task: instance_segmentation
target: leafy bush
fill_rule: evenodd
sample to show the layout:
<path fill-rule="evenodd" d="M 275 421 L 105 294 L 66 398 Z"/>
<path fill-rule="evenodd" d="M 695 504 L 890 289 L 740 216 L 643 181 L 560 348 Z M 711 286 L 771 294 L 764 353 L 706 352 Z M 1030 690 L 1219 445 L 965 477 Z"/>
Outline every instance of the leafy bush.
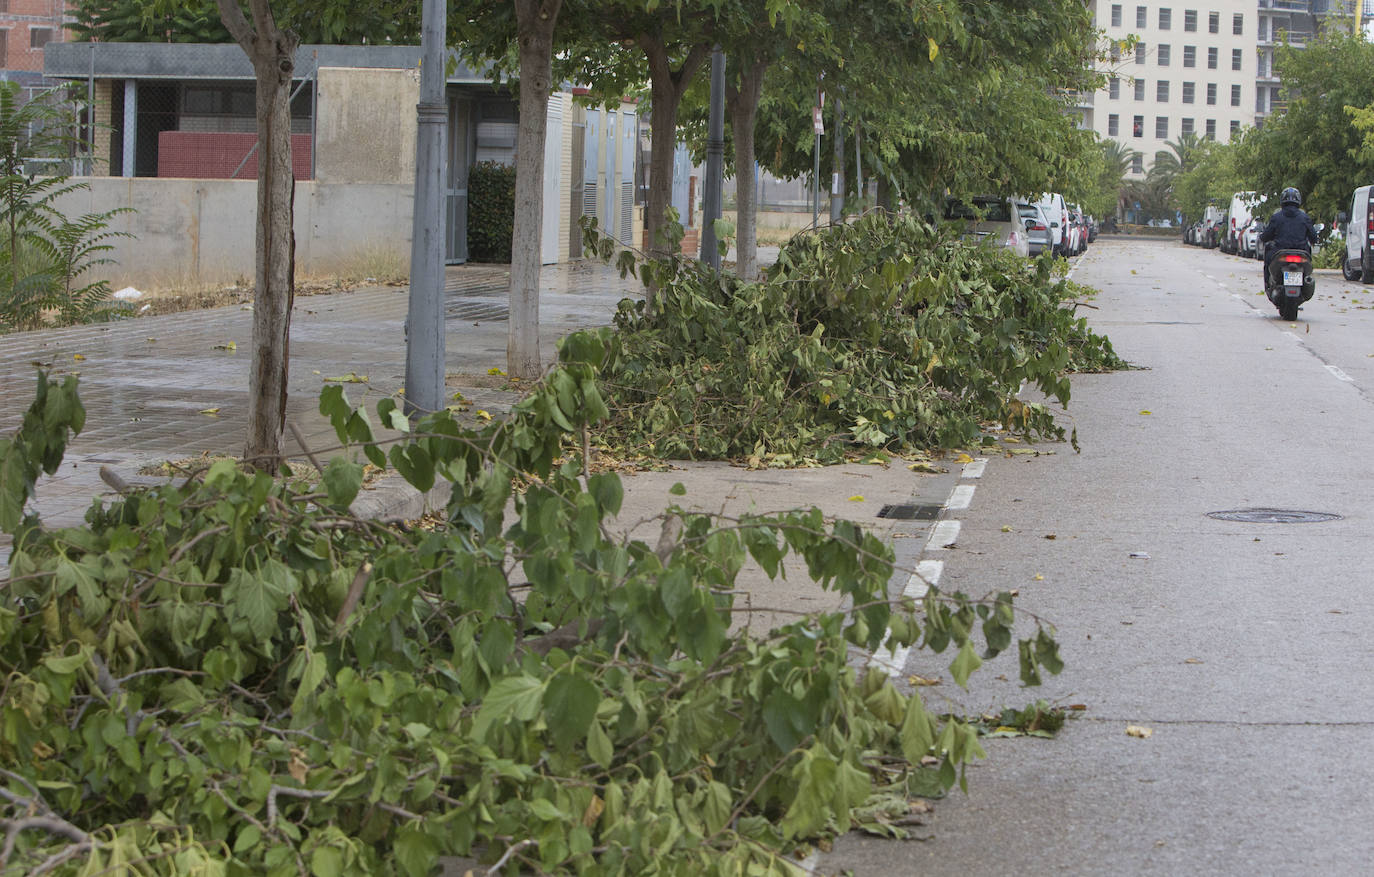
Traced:
<path fill-rule="evenodd" d="M 87 187 L 83 183 L 72 184 L 66 175 L 42 176 L 26 173 L 25 163 L 34 156 L 59 152 L 71 138 L 68 126 L 72 121 L 71 113 L 59 106 L 60 90 L 48 91 L 24 102 L 18 83 L 0 81 L 0 330 L 37 328 L 49 317 L 61 323 L 89 322 L 119 315 L 123 306 L 110 302 L 109 281 L 80 282 L 92 268 L 112 261 L 102 255 L 112 249 L 108 239 L 128 234 L 108 230 L 109 221 L 128 207 L 68 219 L 54 205 L 58 198 Z"/>
<path fill-rule="evenodd" d="M 1029 263 L 1003 250 L 971 244 L 909 216 L 869 214 L 856 222 L 794 237 L 761 282 L 748 283 L 682 259 L 639 265 L 640 273 L 655 290 L 653 307 L 641 301 L 623 301 L 613 327 L 601 333 L 613 352 L 602 375 L 612 416 L 600 431 L 605 443 L 664 457 L 839 460 L 858 448 L 906 449 L 966 446 L 979 440 L 983 425 L 991 420 L 1032 435 L 1063 438 L 1064 432 L 1044 405 L 1023 403 L 1015 397 L 1024 381 L 1065 405 L 1070 398 L 1069 371 L 1122 368 L 1107 339 L 1091 332 L 1066 304 L 1081 289 L 1053 275 L 1059 270 L 1049 258 Z M 608 257 L 612 249 L 589 229 L 589 243 Z M 633 269 L 633 257 L 625 253 L 621 270 Z"/>
<path fill-rule="evenodd" d="M 937 794 L 960 781 L 963 764 L 982 754 L 974 725 L 927 713 L 919 695 L 900 694 L 882 672 L 858 676 L 849 661 L 851 645 L 872 649 L 885 640 L 958 651 L 950 670 L 960 685 L 986 658 L 1012 646 L 1013 598 L 1005 592 L 981 603 L 932 591 L 920 606 L 887 603 L 891 550 L 851 522 L 825 523 L 818 509 L 728 521 L 671 509 L 658 547 L 611 540 L 601 522 L 620 508 L 622 486 L 614 473 L 578 478 L 582 461 L 557 462 L 572 431 L 605 412 L 595 378 L 607 352 L 590 335 L 567 340 L 560 365 L 505 421 L 468 431 L 444 412 L 411 424 L 388 398 L 374 412 L 382 423 L 414 432 L 387 454 L 372 439 L 369 416 L 331 386 L 320 401 L 342 439 L 359 441 L 371 462 L 390 462 L 421 490 L 442 476 L 454 482 L 446 526 L 431 532 L 356 520 L 346 510 L 361 484 L 361 465 L 334 458 L 312 492 L 221 461 L 197 478 L 91 506 L 86 526 L 47 532 L 30 516 L 13 527 L 12 578 L 0 592 L 0 804 L 10 835 L 0 868 L 68 875 L 115 871 L 136 861 L 138 874 L 432 874 L 439 853 L 472 854 L 525 870 L 588 875 L 798 873 L 780 857 L 803 842 L 857 825 L 894 835 L 914 796 Z M 788 563 L 847 596 L 851 611 L 798 620 L 763 637 L 730 630 L 735 575 L 750 557 L 772 576 Z M 21 506 L 38 470 L 49 470 L 82 420 L 73 378 L 55 388 L 40 373 L 38 396 L 17 436 L 0 444 L 8 507 Z M 1060 668 L 1050 631 L 1038 629 L 1018 647 L 1023 680 Z"/>
<path fill-rule="evenodd" d="M 470 171 L 468 186 L 468 214 L 467 237 L 470 261 L 507 264 L 511 261 L 514 211 L 516 168 L 491 161 L 475 164 Z"/>

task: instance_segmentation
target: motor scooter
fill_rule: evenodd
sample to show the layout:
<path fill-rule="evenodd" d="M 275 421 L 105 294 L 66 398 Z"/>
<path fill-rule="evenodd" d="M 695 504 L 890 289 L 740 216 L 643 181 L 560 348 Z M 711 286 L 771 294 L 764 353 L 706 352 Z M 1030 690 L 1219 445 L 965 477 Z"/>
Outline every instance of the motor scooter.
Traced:
<path fill-rule="evenodd" d="M 1304 250 L 1284 249 L 1276 252 L 1270 261 L 1265 283 L 1266 297 L 1277 307 L 1281 320 L 1296 321 L 1300 305 L 1311 299 L 1315 289 L 1311 255 Z"/>

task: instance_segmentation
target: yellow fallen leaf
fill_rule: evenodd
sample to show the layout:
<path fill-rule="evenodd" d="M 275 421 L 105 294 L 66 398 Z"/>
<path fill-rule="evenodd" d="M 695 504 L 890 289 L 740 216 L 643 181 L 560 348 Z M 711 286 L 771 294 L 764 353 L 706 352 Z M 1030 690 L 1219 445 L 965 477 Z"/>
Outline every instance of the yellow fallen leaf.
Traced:
<path fill-rule="evenodd" d="M 907 468 L 911 471 L 932 474 L 938 474 L 948 471 L 929 462 L 916 462 L 908 465 Z"/>
<path fill-rule="evenodd" d="M 1151 737 L 1153 732 L 1150 728 L 1135 725 L 1131 725 L 1126 728 L 1126 735 L 1133 737 L 1143 739 Z"/>
<path fill-rule="evenodd" d="M 496 376 L 505 375 L 506 373 L 501 368 L 497 367 L 492 367 L 487 370 L 487 374 Z"/>
<path fill-rule="evenodd" d="M 1041 574 L 1036 574 L 1033 576 L 1033 580 L 1038 581 L 1043 581 L 1045 577 Z"/>
<path fill-rule="evenodd" d="M 941 684 L 941 680 L 937 678 L 928 678 L 913 674 L 908 678 L 909 683 L 914 686 L 925 686 L 923 687 L 937 686 Z"/>
<path fill-rule="evenodd" d="M 218 407 L 210 407 L 212 408 L 203 409 L 198 412 L 204 415 L 214 416 L 218 414 L 221 409 Z"/>
<path fill-rule="evenodd" d="M 367 375 L 359 375 L 351 372 L 345 375 L 326 377 L 322 378 L 325 382 L 348 383 L 366 383 L 369 379 Z"/>
<path fill-rule="evenodd" d="M 83 361 L 87 358 L 83 355 L 78 353 L 73 355 L 74 361 Z"/>
<path fill-rule="evenodd" d="M 236 342 L 232 341 L 223 344 L 214 345 L 213 349 L 230 351 L 231 352 L 235 352 L 237 348 Z"/>
<path fill-rule="evenodd" d="M 955 461 L 962 464 L 972 463 L 974 460 L 972 456 L 962 452 L 956 456 Z"/>
<path fill-rule="evenodd" d="M 1138 413 L 1143 416 L 1148 416 L 1152 414 L 1153 413 L 1149 410 L 1142 410 Z"/>
<path fill-rule="evenodd" d="M 849 496 L 848 501 L 853 502 L 861 502 L 865 501 L 864 496 L 860 495 L 854 495 L 850 497 Z"/>
<path fill-rule="evenodd" d="M 486 411 L 480 409 L 475 412 L 475 416 L 484 421 L 489 421 L 492 419 L 492 415 Z"/>
<path fill-rule="evenodd" d="M 1007 533 L 1013 532 L 1013 528 L 1008 525 L 1004 525 L 1001 529 L 1002 532 Z"/>
<path fill-rule="evenodd" d="M 1189 658 L 1184 661 L 1185 664 L 1204 664 L 1203 660 L 1196 658 Z"/>

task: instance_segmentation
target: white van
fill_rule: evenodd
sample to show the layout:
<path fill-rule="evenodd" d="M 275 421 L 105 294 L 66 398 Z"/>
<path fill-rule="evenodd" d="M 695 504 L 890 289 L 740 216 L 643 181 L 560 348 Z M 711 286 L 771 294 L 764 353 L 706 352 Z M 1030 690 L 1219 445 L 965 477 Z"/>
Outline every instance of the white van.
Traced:
<path fill-rule="evenodd" d="M 1252 213 L 1254 208 L 1261 200 L 1255 192 L 1240 192 L 1233 194 L 1227 213 L 1227 224 L 1220 248 L 1226 254 L 1238 254 L 1245 257 L 1253 257 L 1257 248 L 1254 235 L 1245 235 L 1254 221 Z"/>
<path fill-rule="evenodd" d="M 1374 284 L 1374 217 L 1370 211 L 1372 186 L 1362 186 L 1354 190 L 1349 215 L 1338 215 L 1338 221 L 1345 226 L 1345 257 L 1341 264 L 1343 277 L 1347 280 L 1359 280 L 1366 284 Z"/>
<path fill-rule="evenodd" d="M 1050 224 L 1052 250 L 1053 256 L 1065 255 L 1065 243 L 1064 234 L 1068 225 L 1068 210 L 1063 196 L 1056 193 L 1045 193 L 1035 202 L 1045 215 Z"/>

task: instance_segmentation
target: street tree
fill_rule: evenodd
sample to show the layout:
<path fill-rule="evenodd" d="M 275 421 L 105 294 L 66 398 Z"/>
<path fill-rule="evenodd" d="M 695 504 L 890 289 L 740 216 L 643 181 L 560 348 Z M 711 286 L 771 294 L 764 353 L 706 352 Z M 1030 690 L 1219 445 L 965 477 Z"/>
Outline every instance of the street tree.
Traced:
<path fill-rule="evenodd" d="M 290 96 L 298 38 L 294 31 L 279 27 L 267 0 L 249 0 L 250 20 L 235 0 L 217 0 L 222 23 L 252 61 L 256 80 L 256 111 L 258 134 L 257 206 L 252 358 L 250 373 L 248 431 L 243 460 L 263 470 L 276 469 L 282 462 L 289 358 L 289 332 L 294 293 L 294 243 L 293 220 L 294 182 L 291 155 Z"/>
<path fill-rule="evenodd" d="M 1355 182 L 1374 174 L 1374 153 L 1363 149 L 1364 136 L 1347 108 L 1374 109 L 1374 46 L 1363 38 L 1329 31 L 1303 49 L 1281 47 L 1276 54 L 1276 67 L 1288 105 L 1287 112 L 1270 117 L 1253 136 L 1254 165 L 1245 174 L 1250 189 L 1272 196 L 1291 185 L 1303 192 L 1305 209 L 1314 215 L 1328 218 L 1345 206 Z"/>

